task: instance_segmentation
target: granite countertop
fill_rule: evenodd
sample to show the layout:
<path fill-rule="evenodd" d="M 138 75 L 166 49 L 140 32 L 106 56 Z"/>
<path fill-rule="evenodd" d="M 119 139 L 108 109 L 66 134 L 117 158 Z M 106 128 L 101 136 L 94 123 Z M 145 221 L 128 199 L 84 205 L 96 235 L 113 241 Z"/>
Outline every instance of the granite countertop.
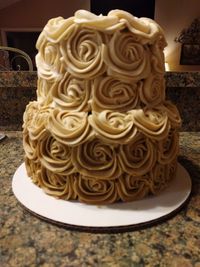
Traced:
<path fill-rule="evenodd" d="M 41 220 L 24 210 L 18 202 L 12 192 L 11 187 L 11 183 L 12 177 L 16 169 L 23 161 L 23 151 L 22 146 L 21 133 L 14 133 L 10 132 L 7 138 L 0 142 L 0 186 L 1 190 L 0 197 L 0 267 L 30 267 L 34 266 L 49 267 L 86 267 L 90 266 L 95 267 L 135 267 L 150 266 L 189 267 L 191 266 L 200 267 L 200 133 L 196 132 L 185 132 L 181 133 L 180 144 L 181 144 L 179 161 L 187 169 L 191 176 L 193 183 L 193 189 L 190 201 L 177 215 L 160 224 L 144 229 L 125 233 L 99 234 L 87 233 L 67 230 Z"/>

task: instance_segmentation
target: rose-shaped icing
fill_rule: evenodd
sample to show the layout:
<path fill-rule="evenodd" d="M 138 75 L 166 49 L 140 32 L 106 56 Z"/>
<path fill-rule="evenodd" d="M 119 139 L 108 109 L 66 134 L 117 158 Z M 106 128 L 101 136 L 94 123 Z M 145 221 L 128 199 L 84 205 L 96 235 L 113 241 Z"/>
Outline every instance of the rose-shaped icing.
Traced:
<path fill-rule="evenodd" d="M 150 172 L 151 183 L 149 183 L 150 191 L 153 195 L 157 194 L 167 187 L 169 179 L 167 169 L 167 165 L 159 164 L 157 161 L 157 163 Z"/>
<path fill-rule="evenodd" d="M 31 101 L 26 107 L 25 111 L 23 115 L 23 129 L 27 128 L 27 126 L 31 124 L 34 116 L 38 111 L 40 107 L 40 104 L 36 101 Z"/>
<path fill-rule="evenodd" d="M 118 158 L 124 172 L 128 173 L 131 175 L 138 176 L 143 175 L 148 172 L 149 172 L 152 167 L 154 166 L 156 159 L 156 154 L 155 147 L 151 140 L 140 134 L 138 134 L 131 143 L 120 145 L 119 149 Z"/>
<path fill-rule="evenodd" d="M 24 118 L 24 122 L 23 127 L 25 132 L 27 130 L 29 134 L 29 137 L 33 140 L 39 140 L 39 138 L 42 138 L 46 131 L 47 121 L 51 111 L 53 110 L 50 107 L 46 106 L 40 106 L 36 101 L 32 102 L 27 106 Z"/>
<path fill-rule="evenodd" d="M 138 103 L 138 91 L 140 90 L 142 83 L 134 83 L 132 84 L 120 81 L 121 80 L 114 79 L 111 77 L 100 77 L 94 80 L 93 93 L 92 109 L 95 111 L 102 111 L 107 109 L 116 111 L 121 112 L 127 111 L 136 107 Z"/>
<path fill-rule="evenodd" d="M 165 83 L 164 79 L 162 75 L 151 74 L 150 76 L 145 79 L 139 91 L 140 98 L 143 103 L 150 106 L 154 106 L 164 101 L 165 97 Z"/>
<path fill-rule="evenodd" d="M 89 80 L 81 79 L 76 78 L 71 76 L 70 74 L 66 73 L 62 80 L 60 82 L 56 83 L 52 86 L 51 92 L 55 105 L 62 109 L 69 111 L 87 111 L 91 110 L 89 102 L 91 95 L 91 83 Z"/>
<path fill-rule="evenodd" d="M 51 88 L 54 83 L 53 83 L 41 78 L 38 78 L 37 85 L 37 99 L 38 103 L 42 104 L 40 105 L 45 105 L 45 106 L 49 105 L 52 101 Z"/>
<path fill-rule="evenodd" d="M 167 113 L 161 109 L 153 109 L 143 108 L 145 109 L 140 109 L 131 111 L 129 112 L 133 117 L 134 123 L 141 132 L 146 135 L 153 139 L 162 140 L 162 139 L 167 137 L 170 128 L 170 124 L 168 118 Z"/>
<path fill-rule="evenodd" d="M 74 181 L 76 178 L 77 177 L 73 174 L 69 175 L 63 175 L 52 172 L 45 168 L 42 168 L 41 171 L 41 176 L 39 177 L 40 179 L 41 187 L 45 192 L 46 193 L 55 197 L 63 198 L 67 200 L 70 199 L 75 199 L 77 198 L 76 194 L 74 190 Z"/>
<path fill-rule="evenodd" d="M 73 147 L 72 150 L 72 162 L 76 168 L 78 172 L 85 176 L 90 177 L 94 179 L 114 179 L 118 177 L 121 173 L 117 160 L 115 149 L 115 147 L 109 144 L 104 143 L 99 140 L 95 138 L 86 142 L 81 145 Z"/>
<path fill-rule="evenodd" d="M 89 117 L 89 122 L 100 139 L 104 140 L 108 142 L 120 144 L 118 143 L 127 143 L 131 141 L 134 137 L 136 133 L 136 129 L 134 126 L 133 117 L 129 114 L 117 112 L 112 112 L 108 110 L 107 110 L 100 112 L 101 113 L 93 112 Z"/>
<path fill-rule="evenodd" d="M 179 150 L 178 139 L 179 141 L 179 136 L 176 130 L 172 129 L 170 129 L 168 136 L 164 139 L 158 142 L 158 161 L 163 164 L 169 164 L 175 157 L 176 159 Z"/>
<path fill-rule="evenodd" d="M 27 173 L 28 176 L 31 177 L 32 181 L 39 186 L 41 186 L 41 163 L 36 159 L 37 160 L 29 159 L 29 158 L 25 156 L 25 165 Z"/>
<path fill-rule="evenodd" d="M 36 160 L 38 156 L 37 154 L 37 150 L 38 142 L 43 138 L 46 133 L 46 122 L 48 118 L 51 109 L 47 107 L 42 107 L 35 101 L 29 103 L 26 108 L 23 119 L 24 119 L 23 128 L 23 145 L 25 152 L 26 157 L 29 159 Z"/>
<path fill-rule="evenodd" d="M 149 51 L 147 46 L 143 46 L 140 42 L 139 43 L 133 34 L 129 32 L 124 32 L 116 31 L 113 35 L 109 43 L 105 48 L 103 54 L 103 58 L 108 68 L 107 72 L 110 75 L 126 81 L 138 81 L 142 79 L 147 78 L 151 70 L 150 66 Z"/>
<path fill-rule="evenodd" d="M 92 133 L 91 128 L 88 122 L 88 114 L 84 112 L 71 112 L 69 113 L 63 110 L 60 110 L 55 108 L 51 113 L 48 122 L 48 129 L 54 137 L 56 139 L 62 143 L 70 146 L 77 145 L 78 145 L 85 141 L 89 138 L 91 138 Z"/>
<path fill-rule="evenodd" d="M 23 132 L 23 145 L 25 153 L 26 158 L 33 161 L 36 161 L 38 157 L 37 153 L 38 153 L 37 149 L 38 141 L 36 140 L 31 140 L 29 134 L 29 133 L 25 127 L 25 130 Z M 32 171 L 28 172 L 29 177 L 31 173 L 31 172 Z"/>
<path fill-rule="evenodd" d="M 134 176 L 127 174 L 122 175 L 117 181 L 116 186 L 117 184 L 117 190 L 121 200 L 126 202 L 144 198 L 148 193 L 149 191 L 147 183 L 147 177 L 145 176 Z"/>
<path fill-rule="evenodd" d="M 142 44 L 149 43 L 153 43 L 158 37 L 158 36 L 162 35 L 164 39 L 163 31 L 159 25 L 154 21 L 148 18 L 138 18 L 125 11 L 116 9 L 117 10 L 113 10 L 108 13 L 108 17 L 117 16 L 120 22 L 124 22 L 128 28 L 130 32 L 132 32 L 135 36 L 140 37 L 139 39 Z"/>
<path fill-rule="evenodd" d="M 52 137 L 48 132 L 40 143 L 39 141 L 38 148 L 38 156 L 42 165 L 47 169 L 53 172 L 53 173 L 57 173 L 65 175 L 68 175 L 74 172 L 74 168 L 71 162 L 71 148 L 68 146 L 60 142 L 53 137 Z"/>
<path fill-rule="evenodd" d="M 66 65 L 67 71 L 78 78 L 89 79 L 93 78 L 99 75 L 105 71 L 105 65 L 103 61 L 102 55 L 104 48 L 103 44 L 104 40 L 103 35 L 96 31 L 85 28 L 81 28 L 77 26 L 72 35 L 70 35 L 68 39 L 62 42 L 60 47 L 63 58 L 62 59 L 63 63 Z"/>
<path fill-rule="evenodd" d="M 165 66 L 164 51 L 163 53 L 164 48 L 167 44 L 166 41 L 162 35 L 159 35 L 155 43 L 154 44 L 150 46 L 151 56 L 151 61 L 152 69 L 153 69 L 155 73 L 162 74 L 164 74 L 165 70 Z"/>
<path fill-rule="evenodd" d="M 180 128 L 181 124 L 181 118 L 178 110 L 176 106 L 169 101 L 165 101 L 162 106 L 159 107 L 161 108 L 166 112 L 167 112 L 169 119 L 171 123 L 172 127 L 176 128 Z"/>
<path fill-rule="evenodd" d="M 177 171 L 178 162 L 177 161 L 177 157 L 175 157 L 170 163 L 166 165 L 166 181 L 169 182 L 175 178 Z"/>
<path fill-rule="evenodd" d="M 38 77 L 40 77 L 51 82 L 53 82 L 59 80 L 63 77 L 64 67 L 64 66 L 61 60 L 61 56 L 59 44 L 54 43 L 47 41 L 45 37 L 44 37 L 42 41 L 37 45 L 37 47 L 39 51 L 37 55 L 36 56 L 36 62 Z"/>
<path fill-rule="evenodd" d="M 71 17 L 67 19 L 64 19 L 64 18 L 60 16 L 60 17 L 53 18 L 49 20 L 47 24 L 44 28 L 43 32 L 45 36 L 48 40 L 49 42 L 56 43 L 60 42 L 62 40 L 67 38 L 69 34 L 73 31 L 74 25 L 74 17 Z M 40 45 L 42 37 L 42 36 L 43 35 L 39 36 L 36 46 L 38 48 Z"/>
<path fill-rule="evenodd" d="M 75 181 L 74 189 L 75 187 L 75 191 L 78 196 L 79 201 L 84 202 L 90 204 L 109 204 L 117 201 L 118 200 L 118 196 L 116 188 L 115 182 L 111 180 L 93 179 L 87 177 L 81 176 Z"/>

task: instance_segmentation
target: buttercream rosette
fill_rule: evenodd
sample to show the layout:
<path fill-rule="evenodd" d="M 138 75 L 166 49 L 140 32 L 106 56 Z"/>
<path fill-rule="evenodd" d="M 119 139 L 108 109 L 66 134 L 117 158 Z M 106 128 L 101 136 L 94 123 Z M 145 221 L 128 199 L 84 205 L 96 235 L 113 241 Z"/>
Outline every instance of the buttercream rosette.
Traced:
<path fill-rule="evenodd" d="M 42 169 L 41 164 L 37 159 L 35 160 L 36 159 L 31 159 L 26 156 L 25 157 L 25 163 L 27 174 L 30 178 L 31 176 L 32 181 L 36 184 L 41 187 L 42 183 L 41 182 L 41 171 Z"/>
<path fill-rule="evenodd" d="M 38 78 L 37 85 L 37 100 L 40 105 L 45 106 L 49 105 L 51 104 L 53 100 L 51 92 L 51 88 L 54 83 L 44 79 L 40 78 Z"/>
<path fill-rule="evenodd" d="M 137 130 L 134 125 L 134 122 L 131 115 L 127 113 L 113 112 L 108 110 L 104 110 L 104 111 L 97 113 L 99 112 L 93 112 L 89 117 L 89 122 L 93 129 L 96 135 L 101 139 L 110 143 L 127 143 L 131 141 L 134 137 L 136 134 Z"/>
<path fill-rule="evenodd" d="M 53 18 L 49 20 L 47 24 L 44 28 L 42 33 L 44 33 L 38 37 L 37 46 L 39 46 L 43 38 L 43 34 L 45 36 L 48 41 L 55 44 L 60 42 L 61 40 L 65 39 L 73 32 L 74 28 L 74 17 L 71 17 L 67 19 L 62 18 L 64 17 L 58 16 L 60 17 Z"/>
<path fill-rule="evenodd" d="M 163 51 L 167 44 L 165 38 L 164 39 L 163 35 L 160 35 L 154 44 L 150 46 L 151 56 L 151 64 L 153 71 L 154 71 L 159 74 L 163 75 L 165 71 L 165 64 L 164 53 Z"/>
<path fill-rule="evenodd" d="M 123 171 L 131 175 L 138 176 L 144 175 L 144 174 L 149 172 L 152 169 L 156 162 L 157 156 L 156 158 L 156 153 L 155 146 L 152 141 L 148 138 L 141 134 L 137 134 L 131 143 L 120 145 L 119 149 L 118 158 Z"/>
<path fill-rule="evenodd" d="M 90 111 L 91 109 L 89 101 L 90 101 L 91 95 L 91 83 L 89 80 L 81 79 L 72 76 L 68 73 L 66 73 L 61 81 L 54 83 L 51 89 L 51 95 L 55 106 L 67 111 L 77 112 L 82 111 Z"/>
<path fill-rule="evenodd" d="M 36 63 L 38 75 L 41 78 L 46 80 L 50 82 L 53 82 L 62 79 L 64 71 L 64 66 L 61 60 L 61 54 L 59 44 L 55 43 L 53 43 L 47 40 L 45 34 L 42 32 L 36 44 L 36 46 L 39 51 L 37 55 L 36 56 Z"/>
<path fill-rule="evenodd" d="M 172 127 L 179 129 L 181 127 L 181 123 L 182 123 L 180 115 L 178 110 L 177 107 L 170 102 L 168 101 L 164 101 L 162 106 L 159 107 L 162 109 L 166 112 L 168 116 L 171 123 Z"/>
<path fill-rule="evenodd" d="M 83 176 L 79 176 L 79 178 L 75 181 L 74 185 L 74 189 L 78 197 L 79 201 L 89 204 L 97 204 L 95 205 L 102 204 L 110 204 L 119 200 L 119 197 L 116 189 L 116 185 L 114 181 L 110 180 L 98 179 L 94 179 Z"/>
<path fill-rule="evenodd" d="M 120 81 L 120 80 L 112 78 L 113 77 L 103 77 L 101 76 L 94 80 L 93 92 L 92 105 L 92 110 L 99 112 L 100 112 L 107 109 L 110 110 L 121 112 L 125 112 L 131 109 L 133 109 L 137 107 L 138 103 L 138 92 L 143 84 L 141 82 L 132 84 Z"/>
<path fill-rule="evenodd" d="M 147 108 L 130 111 L 130 113 L 133 117 L 134 123 L 139 131 L 140 131 L 145 135 L 153 139 L 160 140 L 166 138 L 169 132 L 171 125 L 170 127 L 170 122 L 166 111 L 158 107 L 156 108 Z"/>
<path fill-rule="evenodd" d="M 60 49 L 62 56 L 62 60 L 66 67 L 67 71 L 76 77 L 85 79 L 83 78 L 91 79 L 97 76 L 105 71 L 105 66 L 102 55 L 104 48 L 105 36 L 100 33 L 101 32 L 91 30 L 86 28 L 80 28 L 76 25 L 74 32 L 70 35 L 68 39 L 60 43 Z"/>
<path fill-rule="evenodd" d="M 177 131 L 172 128 L 171 128 L 167 137 L 164 139 L 158 142 L 158 162 L 162 163 L 163 164 L 168 164 L 176 158 L 179 151 L 179 144 L 178 146 L 179 135 Z"/>
<path fill-rule="evenodd" d="M 115 150 L 115 146 L 103 142 L 96 138 L 88 141 L 78 146 L 72 147 L 72 162 L 78 172 L 82 175 L 95 179 L 111 180 L 116 178 L 116 177 L 120 176 L 121 172 L 117 159 L 116 151 Z"/>
<path fill-rule="evenodd" d="M 164 75 L 155 74 L 151 74 L 150 76 L 145 79 L 142 85 L 139 90 L 139 92 L 140 98 L 143 103 L 148 106 L 155 106 L 161 103 L 165 100 L 165 82 L 163 76 Z"/>
<path fill-rule="evenodd" d="M 117 180 L 117 190 L 121 200 L 125 202 L 129 201 L 138 200 L 144 198 L 149 192 L 148 179 L 147 175 L 143 176 L 133 176 L 129 174 L 125 173 Z"/>
<path fill-rule="evenodd" d="M 75 175 L 64 175 L 55 173 L 43 167 L 42 166 L 41 171 L 40 182 L 41 186 L 44 191 L 44 192 L 57 198 L 63 198 L 67 200 L 70 199 L 75 199 L 77 198 L 76 194 L 74 190 L 74 181 L 76 177 Z"/>
<path fill-rule="evenodd" d="M 48 170 L 56 174 L 67 175 L 71 174 L 71 173 L 75 172 L 75 170 L 72 164 L 71 159 L 71 149 L 70 147 L 65 145 L 57 140 L 48 132 L 45 136 L 42 141 L 38 143 L 38 158 L 43 166 Z"/>
<path fill-rule="evenodd" d="M 149 54 L 149 50 L 148 46 L 143 46 L 137 39 L 134 35 L 129 32 L 116 31 L 111 38 L 108 45 L 104 47 L 103 57 L 108 69 L 108 75 L 115 77 L 123 81 L 127 81 L 132 82 L 141 80 L 147 78 L 151 71 L 150 61 Z"/>
<path fill-rule="evenodd" d="M 170 173 L 168 169 L 169 167 L 169 165 L 165 164 L 166 165 L 158 163 L 157 163 L 150 172 L 149 174 L 150 174 L 151 181 L 149 184 L 150 188 L 150 192 L 155 195 L 159 193 L 164 190 L 167 186 L 170 179 L 173 178 L 174 175 L 170 177 L 169 178 L 169 173 Z"/>
<path fill-rule="evenodd" d="M 31 140 L 36 141 L 37 141 L 45 134 L 47 125 L 47 121 L 49 117 L 52 110 L 52 108 L 47 106 L 41 106 L 35 102 L 29 102 L 31 103 L 27 106 L 26 113 L 25 117 L 28 119 L 24 118 L 24 126 L 23 124 L 24 131 L 27 131 Z"/>
<path fill-rule="evenodd" d="M 26 157 L 30 159 L 35 160 L 37 159 L 37 146 L 39 141 L 43 138 L 46 133 L 46 122 L 50 113 L 51 108 L 46 107 L 42 107 L 35 101 L 29 103 L 29 104 L 26 108 L 26 112 L 24 113 L 23 134 L 23 144 L 25 152 Z"/>
<path fill-rule="evenodd" d="M 89 123 L 88 122 L 88 114 L 85 112 L 70 112 L 70 113 L 64 110 L 57 109 L 55 108 L 51 113 L 48 119 L 48 129 L 54 137 L 56 139 L 60 142 L 69 146 L 79 145 L 84 142 L 92 136 L 93 136 L 93 132 L 91 127 Z"/>

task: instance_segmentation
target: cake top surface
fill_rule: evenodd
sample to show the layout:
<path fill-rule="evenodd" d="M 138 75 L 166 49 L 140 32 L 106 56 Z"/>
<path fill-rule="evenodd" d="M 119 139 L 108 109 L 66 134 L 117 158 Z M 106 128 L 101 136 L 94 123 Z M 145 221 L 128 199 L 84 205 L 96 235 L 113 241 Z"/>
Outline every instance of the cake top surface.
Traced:
<path fill-rule="evenodd" d="M 60 16 L 55 18 L 50 19 L 45 27 L 43 32 L 50 41 L 54 42 L 58 42 L 66 37 L 70 31 L 70 26 L 75 25 L 107 32 L 112 32 L 117 30 L 121 30 L 127 28 L 133 33 L 144 38 L 143 42 L 153 42 L 158 36 L 162 36 L 164 44 L 165 42 L 164 34 L 162 29 L 154 20 L 147 18 L 143 17 L 139 18 L 134 16 L 126 11 L 116 9 L 109 12 L 106 16 L 101 15 L 96 15 L 88 11 L 84 10 L 79 10 L 75 12 L 74 16 L 70 17 L 66 19 Z M 37 48 L 40 43 L 40 37 L 37 43 Z"/>

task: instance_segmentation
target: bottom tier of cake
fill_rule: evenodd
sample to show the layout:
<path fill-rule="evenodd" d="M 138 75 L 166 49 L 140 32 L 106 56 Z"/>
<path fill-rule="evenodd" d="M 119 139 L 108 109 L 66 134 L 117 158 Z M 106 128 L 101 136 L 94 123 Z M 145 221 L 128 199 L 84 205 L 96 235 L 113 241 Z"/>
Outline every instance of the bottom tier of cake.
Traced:
<path fill-rule="evenodd" d="M 40 187 L 47 193 L 56 197 L 68 200 L 76 200 L 90 204 L 108 204 L 120 201 L 131 201 L 141 199 L 150 194 L 157 194 L 167 187 L 171 179 L 175 176 L 177 167 L 177 157 L 179 136 L 176 130 L 171 129 L 166 138 L 159 140 L 154 140 L 146 136 L 142 133 L 137 133 L 131 142 L 127 144 L 110 144 L 94 137 L 79 145 L 70 147 L 56 139 L 51 135 L 50 131 L 46 130 L 36 139 L 31 139 L 28 131 L 24 131 L 25 163 L 28 176 Z"/>

